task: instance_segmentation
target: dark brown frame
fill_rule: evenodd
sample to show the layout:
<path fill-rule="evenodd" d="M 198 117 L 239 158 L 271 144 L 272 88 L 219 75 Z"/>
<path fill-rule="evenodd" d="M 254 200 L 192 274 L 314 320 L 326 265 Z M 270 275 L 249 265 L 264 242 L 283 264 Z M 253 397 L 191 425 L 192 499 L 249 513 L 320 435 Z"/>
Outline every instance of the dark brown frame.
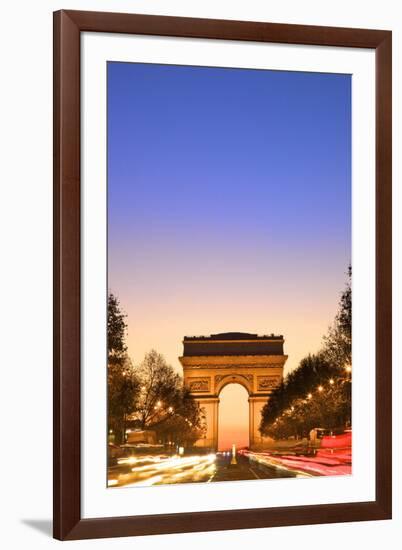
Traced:
<path fill-rule="evenodd" d="M 62 10 L 54 13 L 54 536 L 60 540 L 187 532 L 386 519 L 391 518 L 392 509 L 391 406 L 391 150 L 391 79 L 392 35 L 390 31 L 321 27 L 253 22 Z M 375 48 L 376 64 L 376 459 L 376 501 L 366 502 L 251 509 L 90 519 L 81 519 L 80 495 L 81 491 L 80 450 L 80 146 L 80 35 L 82 31 L 121 33 L 214 39 L 363 48 Z"/>

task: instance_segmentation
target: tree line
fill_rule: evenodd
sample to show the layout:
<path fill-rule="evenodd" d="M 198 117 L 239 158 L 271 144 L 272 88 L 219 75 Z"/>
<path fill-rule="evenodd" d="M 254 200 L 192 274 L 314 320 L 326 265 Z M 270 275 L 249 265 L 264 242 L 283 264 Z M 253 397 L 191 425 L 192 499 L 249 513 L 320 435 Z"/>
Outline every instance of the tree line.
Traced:
<path fill-rule="evenodd" d="M 352 311 L 351 268 L 349 265 L 346 285 L 341 295 L 336 316 L 323 340 L 322 348 L 316 353 L 303 358 L 295 369 L 284 378 L 282 382 L 272 393 L 262 412 L 260 431 L 263 435 L 278 439 L 306 436 L 312 428 L 322 428 L 332 430 L 343 429 L 351 424 L 351 368 Z"/>
<path fill-rule="evenodd" d="M 191 445 L 202 436 L 204 429 L 204 418 L 201 410 L 190 394 L 188 389 L 183 384 L 183 380 L 166 361 L 163 355 L 154 350 L 147 353 L 140 365 L 134 366 L 128 355 L 126 341 L 127 328 L 126 317 L 122 310 L 118 298 L 112 293 L 108 294 L 108 425 L 109 433 L 113 433 L 117 444 L 125 443 L 126 430 L 131 426 L 143 430 L 151 430 L 155 432 L 158 440 L 164 443 L 172 442 L 176 444 Z"/>

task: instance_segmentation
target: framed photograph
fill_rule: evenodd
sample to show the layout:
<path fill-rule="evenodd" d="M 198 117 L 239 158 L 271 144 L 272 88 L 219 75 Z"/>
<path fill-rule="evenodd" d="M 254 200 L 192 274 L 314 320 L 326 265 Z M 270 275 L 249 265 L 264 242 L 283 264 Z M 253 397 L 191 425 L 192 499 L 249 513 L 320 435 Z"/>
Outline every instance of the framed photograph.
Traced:
<path fill-rule="evenodd" d="M 54 14 L 54 534 L 60 540 L 385 519 L 391 518 L 391 31 L 62 10 Z"/>

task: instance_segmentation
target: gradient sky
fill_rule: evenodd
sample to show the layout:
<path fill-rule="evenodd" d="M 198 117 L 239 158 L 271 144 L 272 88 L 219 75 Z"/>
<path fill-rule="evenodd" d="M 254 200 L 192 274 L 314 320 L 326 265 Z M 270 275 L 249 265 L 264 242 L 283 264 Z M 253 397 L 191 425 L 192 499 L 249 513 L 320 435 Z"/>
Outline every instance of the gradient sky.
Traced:
<path fill-rule="evenodd" d="M 234 331 L 283 334 L 288 360 L 285 373 L 294 368 L 306 353 L 317 351 L 328 326 L 333 320 L 351 256 L 351 80 L 349 75 L 175 66 L 108 62 L 108 288 L 118 296 L 128 317 L 128 348 L 135 365 L 154 347 L 181 373 L 182 336 Z M 240 392 L 229 392 L 220 423 L 230 429 L 240 422 L 236 417 Z"/>

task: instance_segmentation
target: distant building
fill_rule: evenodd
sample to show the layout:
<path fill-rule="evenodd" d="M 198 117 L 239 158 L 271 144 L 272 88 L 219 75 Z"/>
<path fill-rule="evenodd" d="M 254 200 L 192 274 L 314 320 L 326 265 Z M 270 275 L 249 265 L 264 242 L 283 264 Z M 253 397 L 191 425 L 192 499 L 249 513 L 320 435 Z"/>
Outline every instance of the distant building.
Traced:
<path fill-rule="evenodd" d="M 126 444 L 157 444 L 156 434 L 153 430 L 134 430 L 126 432 Z"/>

